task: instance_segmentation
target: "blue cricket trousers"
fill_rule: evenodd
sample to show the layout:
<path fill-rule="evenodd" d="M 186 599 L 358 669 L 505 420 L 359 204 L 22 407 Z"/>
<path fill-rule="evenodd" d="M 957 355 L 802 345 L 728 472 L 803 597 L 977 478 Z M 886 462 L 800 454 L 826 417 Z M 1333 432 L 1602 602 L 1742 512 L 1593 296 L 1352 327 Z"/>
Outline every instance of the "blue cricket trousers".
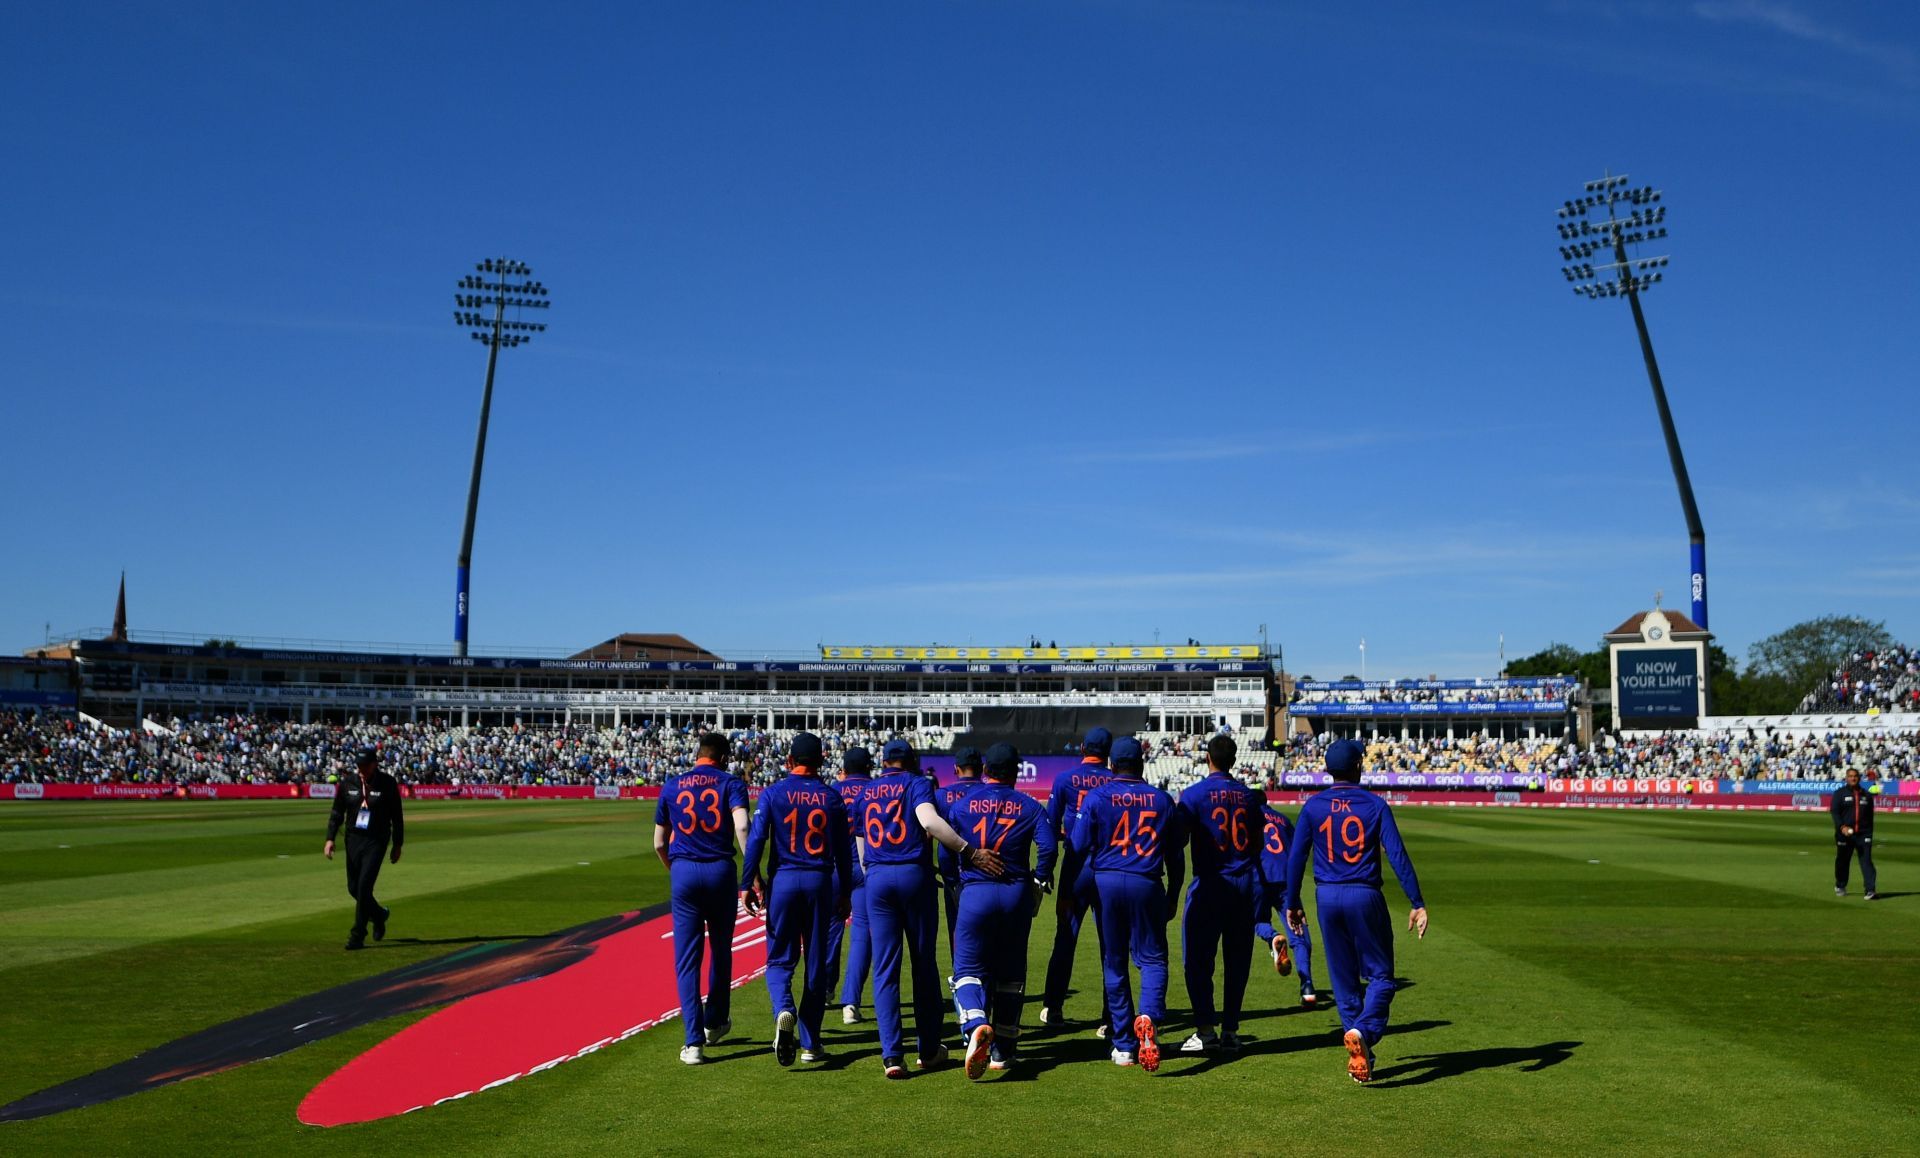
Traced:
<path fill-rule="evenodd" d="M 670 866 L 670 893 L 677 990 L 687 1045 L 702 1044 L 704 1029 L 730 1021 L 731 961 L 737 906 L 738 881 L 735 864 L 731 859 L 707 861 L 675 859 Z M 709 964 L 706 1004 L 702 1009 L 700 970 L 704 947 Z"/>
<path fill-rule="evenodd" d="M 1101 914 L 1103 970 L 1110 1045 L 1115 1049 L 1131 1052 L 1138 1049 L 1133 1027 L 1135 1007 L 1130 985 L 1129 960 L 1140 972 L 1140 999 L 1137 1011 L 1158 1023 L 1165 1020 L 1168 971 L 1166 928 L 1168 901 L 1161 877 L 1118 871 L 1096 873 L 1095 890 Z"/>
<path fill-rule="evenodd" d="M 1326 966 L 1343 1030 L 1359 1029 L 1370 1046 L 1379 1041 L 1386 1031 L 1394 990 L 1393 932 L 1385 899 L 1379 889 L 1363 884 L 1317 884 L 1316 900 Z"/>
<path fill-rule="evenodd" d="M 1203 1028 L 1218 1025 L 1222 1032 L 1238 1030 L 1250 969 L 1259 882 L 1257 873 L 1249 866 L 1245 872 L 1231 875 L 1197 875 L 1188 885 L 1182 921 L 1183 963 L 1186 987 L 1195 1023 Z M 1217 1022 L 1212 987 L 1216 949 L 1223 954 L 1223 999 Z"/>
<path fill-rule="evenodd" d="M 904 1059 L 905 1036 L 902 1020 L 902 946 L 904 942 L 912 973 L 915 1031 L 920 1056 L 927 1056 L 940 1047 L 946 1007 L 936 957 L 939 918 L 933 870 L 922 864 L 880 864 L 867 867 L 866 884 L 874 1008 L 883 1058 Z"/>
<path fill-rule="evenodd" d="M 1262 899 L 1259 911 L 1261 915 L 1255 926 L 1255 937 L 1263 946 L 1269 945 L 1276 935 L 1284 935 L 1291 949 L 1294 966 L 1303 991 L 1314 988 L 1311 974 L 1312 941 L 1309 932 L 1304 928 L 1299 934 L 1286 927 L 1283 910 L 1285 882 L 1262 881 Z M 1275 919 L 1279 920 L 1279 926 L 1270 922 Z"/>
<path fill-rule="evenodd" d="M 963 1037 L 982 1024 L 992 1024 L 1000 1056 L 1012 1057 L 1018 1044 L 1026 978 L 1028 945 L 1033 917 L 1032 888 L 1025 881 L 1005 882 L 975 881 L 959 888 L 954 940 L 954 991 Z"/>
<path fill-rule="evenodd" d="M 785 866 L 773 875 L 767 907 L 768 946 L 766 980 L 774 1014 L 796 1011 L 799 1043 L 803 1049 L 816 1049 L 831 977 L 826 966 L 829 933 L 837 928 L 833 874 L 830 870 L 799 869 Z M 792 993 L 792 976 L 804 948 L 805 959 L 801 995 L 797 1011 Z"/>

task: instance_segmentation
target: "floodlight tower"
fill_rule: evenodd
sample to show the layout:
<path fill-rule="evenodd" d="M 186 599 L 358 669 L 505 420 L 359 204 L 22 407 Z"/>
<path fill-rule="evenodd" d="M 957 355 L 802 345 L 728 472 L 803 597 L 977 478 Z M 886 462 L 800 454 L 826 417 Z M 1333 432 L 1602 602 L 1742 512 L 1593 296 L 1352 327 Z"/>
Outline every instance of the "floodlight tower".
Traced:
<path fill-rule="evenodd" d="M 465 277 L 457 284 L 455 324 L 470 330 L 472 338 L 490 347 L 462 537 L 457 562 L 457 589 L 455 631 L 455 656 L 467 656 L 468 642 L 470 560 L 497 360 L 500 349 L 519 346 L 547 328 L 543 323 L 521 321 L 521 310 L 548 309 L 548 289 L 540 282 L 532 280 L 530 268 L 522 262 L 501 258 L 477 262 L 476 273 Z M 509 307 L 516 311 L 513 320 L 506 317 Z M 491 306 L 491 318 L 484 312 Z"/>
<path fill-rule="evenodd" d="M 1627 175 L 1609 175 L 1585 183 L 1582 197 L 1565 202 L 1558 212 L 1561 259 L 1570 263 L 1562 271 L 1575 292 L 1593 300 L 1625 297 L 1631 308 L 1689 533 L 1691 618 L 1702 628 L 1709 627 L 1706 579 L 1706 538 L 1638 295 L 1662 280 L 1669 256 L 1628 257 L 1628 249 L 1667 237 L 1661 193 L 1650 186 L 1629 187 Z M 1592 263 L 1597 254 L 1604 264 Z"/>

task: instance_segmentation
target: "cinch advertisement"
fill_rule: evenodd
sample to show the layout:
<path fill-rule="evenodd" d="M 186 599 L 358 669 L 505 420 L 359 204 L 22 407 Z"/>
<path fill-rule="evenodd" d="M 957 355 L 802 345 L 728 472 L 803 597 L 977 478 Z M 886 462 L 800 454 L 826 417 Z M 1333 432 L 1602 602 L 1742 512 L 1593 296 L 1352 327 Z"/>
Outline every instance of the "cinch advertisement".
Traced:
<path fill-rule="evenodd" d="M 1056 777 L 1078 766 L 1082 757 L 1075 755 L 1023 756 L 1015 786 L 1024 792 L 1043 798 L 1049 795 Z M 926 754 L 921 757 L 923 769 L 936 775 L 940 783 L 949 784 L 957 779 L 954 773 L 954 761 L 951 754 Z"/>
<path fill-rule="evenodd" d="M 1698 652 L 1692 648 L 1653 648 L 1617 651 L 1618 676 L 1614 693 L 1620 717 L 1632 719 L 1693 717 L 1699 714 L 1698 685 Z"/>

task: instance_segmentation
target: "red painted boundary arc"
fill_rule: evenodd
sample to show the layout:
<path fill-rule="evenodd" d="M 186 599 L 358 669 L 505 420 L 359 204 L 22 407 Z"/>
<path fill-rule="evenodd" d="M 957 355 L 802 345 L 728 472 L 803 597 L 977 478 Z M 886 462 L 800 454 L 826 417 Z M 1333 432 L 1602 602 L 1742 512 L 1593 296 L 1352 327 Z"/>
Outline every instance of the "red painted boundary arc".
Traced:
<path fill-rule="evenodd" d="M 536 1074 L 611 1045 L 678 1016 L 670 916 L 662 916 L 597 942 L 591 956 L 556 973 L 478 994 L 437 1011 L 372 1048 L 320 1083 L 299 1105 L 298 1119 L 309 1126 L 335 1126 L 395 1116 L 457 1099 Z M 765 922 L 742 914 L 736 927 L 733 986 L 737 988 L 765 972 Z"/>

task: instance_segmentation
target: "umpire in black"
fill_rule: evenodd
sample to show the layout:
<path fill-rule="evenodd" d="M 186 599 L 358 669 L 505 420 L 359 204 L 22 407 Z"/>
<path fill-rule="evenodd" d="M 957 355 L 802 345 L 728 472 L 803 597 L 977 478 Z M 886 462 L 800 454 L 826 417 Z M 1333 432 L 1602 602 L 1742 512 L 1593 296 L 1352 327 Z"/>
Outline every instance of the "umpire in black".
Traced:
<path fill-rule="evenodd" d="M 1852 857 L 1858 856 L 1866 900 L 1877 900 L 1875 870 L 1872 859 L 1873 823 L 1874 804 L 1872 794 L 1861 787 L 1859 770 L 1851 768 L 1846 773 L 1845 784 L 1834 793 L 1831 805 L 1837 848 L 1835 867 L 1835 895 L 1845 897 Z"/>
<path fill-rule="evenodd" d="M 377 749 L 366 746 L 357 753 L 355 775 L 341 778 L 333 800 L 323 852 L 328 859 L 333 859 L 336 837 L 345 823 L 347 890 L 356 902 L 355 919 L 345 948 L 350 951 L 364 949 L 370 924 L 374 941 L 383 939 L 390 911 L 378 904 L 373 893 L 384 855 L 396 864 L 401 857 L 404 831 L 400 790 L 393 776 L 379 767 Z"/>

